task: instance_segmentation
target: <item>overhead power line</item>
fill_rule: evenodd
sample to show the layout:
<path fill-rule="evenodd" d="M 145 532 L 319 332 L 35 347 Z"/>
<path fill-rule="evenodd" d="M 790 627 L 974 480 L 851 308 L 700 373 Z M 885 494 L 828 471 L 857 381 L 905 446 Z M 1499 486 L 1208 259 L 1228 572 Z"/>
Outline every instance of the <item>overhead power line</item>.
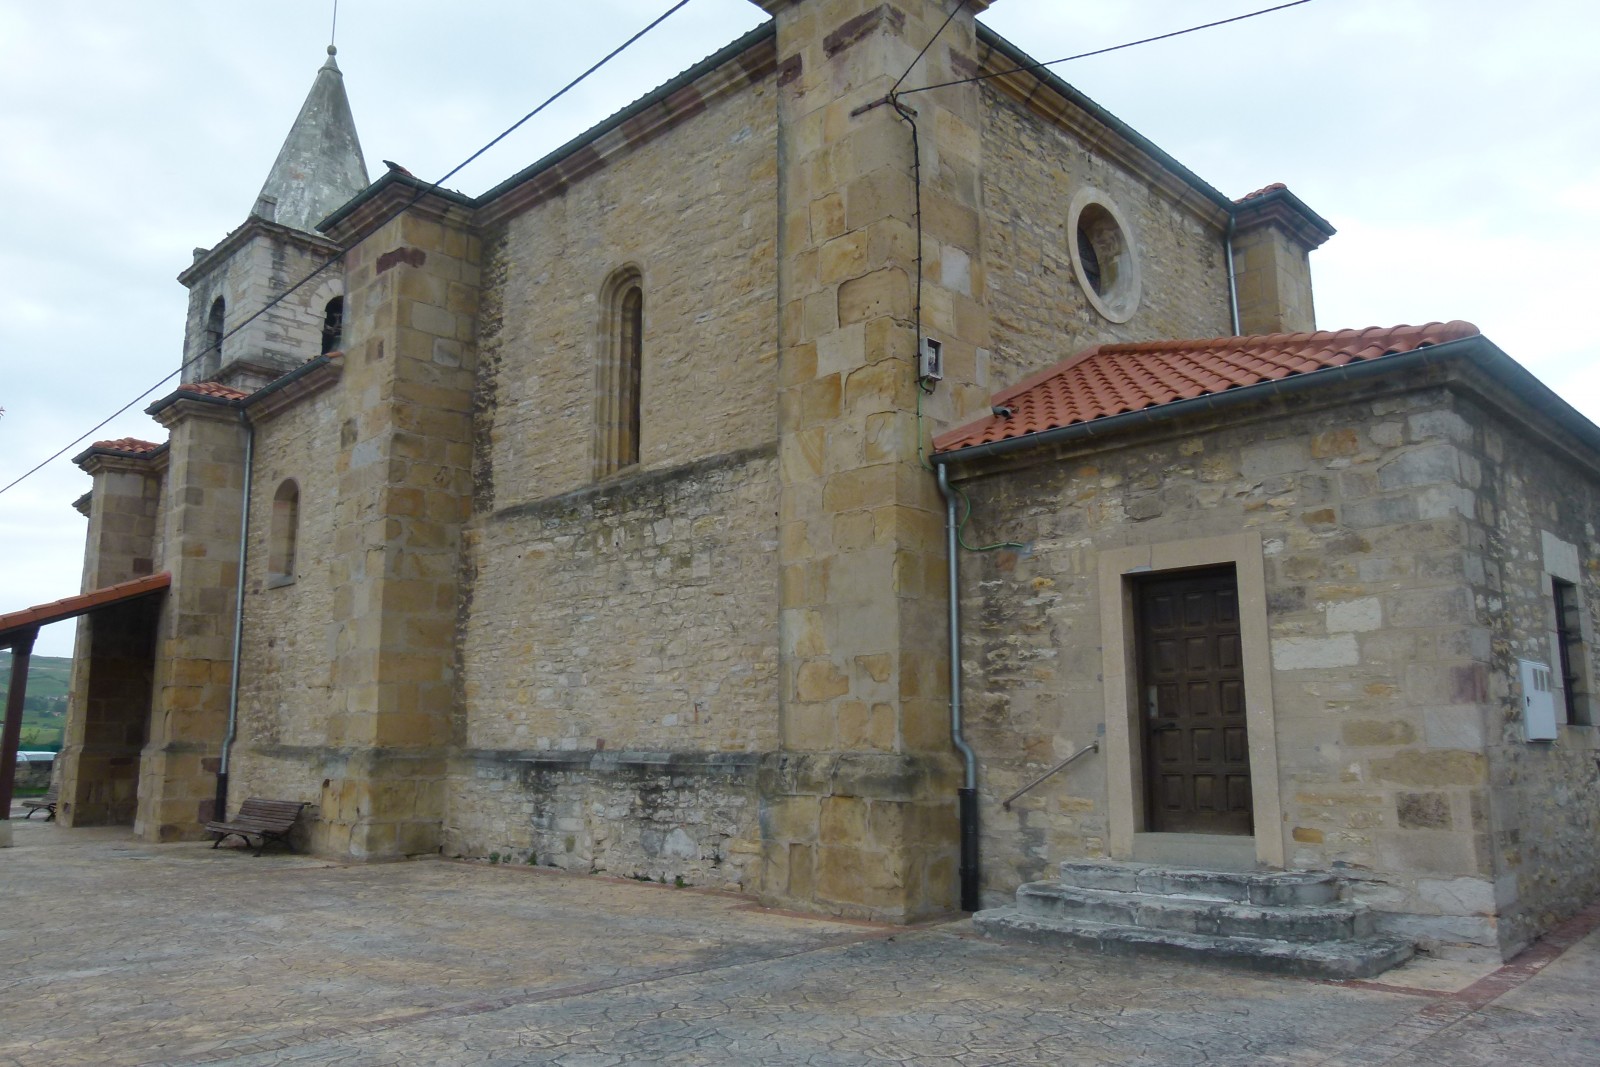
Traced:
<path fill-rule="evenodd" d="M 226 332 L 194 358 L 181 363 L 177 369 L 167 374 L 115 411 L 0 489 L 3 494 L 64 455 L 172 379 L 205 357 L 208 353 L 323 273 L 329 267 L 342 260 L 346 253 L 342 250 L 325 260 L 298 281 Z M 402 214 L 425 196 L 439 190 L 443 184 L 569 92 L 690 2 L 679 0 L 669 8 L 441 177 L 417 190 L 413 196 L 378 223 L 380 227 Z"/>
<path fill-rule="evenodd" d="M 1311 0 L 1291 0 L 1286 3 L 1215 21 L 1045 62 L 1029 64 L 977 76 L 937 83 L 897 92 L 892 95 L 901 97 L 931 90 L 982 81 L 1015 73 L 1043 69 L 1064 63 L 1109 53 L 1168 39 L 1253 18 L 1311 2 Z"/>

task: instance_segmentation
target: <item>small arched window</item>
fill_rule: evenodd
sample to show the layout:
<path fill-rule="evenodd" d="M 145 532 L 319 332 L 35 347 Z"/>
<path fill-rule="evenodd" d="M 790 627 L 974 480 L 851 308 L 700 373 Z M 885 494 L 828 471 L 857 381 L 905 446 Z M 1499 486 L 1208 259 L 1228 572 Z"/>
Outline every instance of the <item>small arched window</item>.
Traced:
<path fill-rule="evenodd" d="M 642 278 L 637 268 L 626 268 L 612 276 L 603 293 L 596 377 L 595 477 L 604 477 L 640 462 L 642 364 L 644 315 Z"/>
<path fill-rule="evenodd" d="M 344 300 L 343 296 L 335 296 L 327 302 L 323 321 L 321 343 L 321 354 L 327 354 L 341 348 L 343 324 Z"/>
<path fill-rule="evenodd" d="M 299 491 L 296 482 L 290 479 L 284 481 L 277 489 L 273 500 L 270 527 L 268 559 L 268 585 L 274 587 L 294 582 L 298 518 Z"/>
<path fill-rule="evenodd" d="M 225 331 L 225 302 L 223 297 L 218 296 L 211 305 L 207 320 L 205 334 L 205 346 L 201 358 L 202 378 L 209 379 L 217 374 L 221 367 L 221 348 Z"/>

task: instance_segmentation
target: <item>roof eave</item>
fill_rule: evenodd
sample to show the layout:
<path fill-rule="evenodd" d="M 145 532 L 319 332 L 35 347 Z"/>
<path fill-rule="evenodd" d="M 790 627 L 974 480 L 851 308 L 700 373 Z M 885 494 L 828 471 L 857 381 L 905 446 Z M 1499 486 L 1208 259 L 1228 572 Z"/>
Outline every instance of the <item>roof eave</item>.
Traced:
<path fill-rule="evenodd" d="M 438 196 L 449 203 L 476 211 L 492 203 L 514 189 L 579 152 L 599 139 L 756 46 L 776 35 L 776 21 L 769 20 L 734 41 L 477 197 L 472 197 L 433 185 L 406 173 L 390 171 L 317 224 L 317 229 L 345 241 L 351 240 L 351 217 L 359 212 L 365 217 L 374 213 L 362 209 L 401 182 L 418 191 L 417 197 Z"/>
<path fill-rule="evenodd" d="M 145 413 L 153 417 L 180 403 L 188 402 L 200 405 L 233 408 L 240 408 L 242 398 L 228 398 L 193 392 L 181 387 L 166 396 L 155 401 L 145 409 Z"/>
<path fill-rule="evenodd" d="M 1460 360 L 1472 360 L 1522 402 L 1543 415 L 1600 456 L 1600 429 L 1487 338 L 1478 334 L 1381 357 L 1246 386 L 1051 429 L 934 454 L 930 461 L 937 465 L 963 464 L 1024 451 L 1103 437 L 1118 436 L 1194 414 L 1217 412 L 1275 397 L 1291 396 L 1388 375 L 1398 375 L 1409 369 Z"/>
<path fill-rule="evenodd" d="M 482 206 L 490 203 L 656 105 L 767 39 L 776 35 L 776 20 L 769 20 L 750 31 L 590 128 L 578 136 L 492 188 L 477 198 L 477 205 Z"/>
<path fill-rule="evenodd" d="M 161 442 L 151 449 L 138 451 L 112 448 L 99 445 L 93 445 L 71 458 L 71 462 L 81 467 L 97 458 L 123 462 L 148 463 L 165 456 L 169 448 L 169 442 Z"/>
<path fill-rule="evenodd" d="M 1247 230 L 1254 226 L 1276 222 L 1297 239 L 1308 251 L 1317 248 L 1337 232 L 1335 227 L 1286 187 L 1279 187 L 1257 196 L 1248 197 L 1235 203 L 1234 216 L 1236 226 L 1241 230 Z"/>
<path fill-rule="evenodd" d="M 1054 73 L 1015 44 L 981 22 L 977 26 L 977 41 L 1002 53 L 1018 67 L 1032 67 L 1027 72 L 1070 103 L 1086 112 L 1117 135 L 1187 184 L 1217 207 L 1231 214 L 1235 206 L 1233 199 L 1216 189 L 1128 124 Z"/>
<path fill-rule="evenodd" d="M 26 635 L 35 633 L 40 627 L 122 603 L 164 592 L 171 584 L 171 572 L 160 572 L 22 610 L 0 615 L 0 648 L 9 647 Z"/>
<path fill-rule="evenodd" d="M 214 265 L 230 257 L 254 236 L 263 235 L 301 242 L 314 251 L 330 255 L 340 251 L 339 245 L 325 236 L 301 230 L 255 215 L 251 215 L 209 250 L 202 254 L 176 277 L 179 282 L 188 287 L 211 270 Z"/>

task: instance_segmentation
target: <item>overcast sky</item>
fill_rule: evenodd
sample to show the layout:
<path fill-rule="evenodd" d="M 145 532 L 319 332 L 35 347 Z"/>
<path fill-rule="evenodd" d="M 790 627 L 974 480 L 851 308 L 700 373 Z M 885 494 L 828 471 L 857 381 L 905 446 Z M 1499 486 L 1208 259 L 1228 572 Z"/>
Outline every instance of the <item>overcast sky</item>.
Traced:
<path fill-rule="evenodd" d="M 1600 4 L 1577 0 L 1317 0 L 1283 12 L 1054 69 L 1229 196 L 1281 180 L 1340 230 L 1312 259 L 1321 328 L 1466 318 L 1592 419 L 1600 421 L 1596 337 L 1579 328 L 1597 300 L 1600 198 Z M 0 1 L 0 201 L 5 204 L 0 266 L 0 482 L 2 486 L 176 370 L 187 294 L 174 279 L 197 246 L 210 246 L 243 221 L 325 54 L 331 2 Z M 585 2 L 344 0 L 338 17 L 339 59 L 372 176 L 391 158 L 423 178 L 437 178 L 669 5 L 668 0 L 589 0 Z M 636 47 L 449 183 L 478 194 L 761 21 L 749 0 L 694 0 Z M 90 483 L 65 457 L 0 496 L 0 613 L 78 592 L 85 522 L 69 505 Z M 1270 0 L 997 0 L 983 20 L 1041 61 L 1270 6 Z M 89 438 L 165 435 L 141 410 L 170 383 Z M 42 633 L 37 654 L 70 655 L 71 622 Z"/>

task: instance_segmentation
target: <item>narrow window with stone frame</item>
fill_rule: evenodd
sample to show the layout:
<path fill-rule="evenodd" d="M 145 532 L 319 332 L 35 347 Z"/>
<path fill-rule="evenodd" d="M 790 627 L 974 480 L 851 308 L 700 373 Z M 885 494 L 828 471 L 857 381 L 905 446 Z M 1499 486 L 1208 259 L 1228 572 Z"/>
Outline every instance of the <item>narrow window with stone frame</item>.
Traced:
<path fill-rule="evenodd" d="M 626 267 L 613 274 L 602 292 L 596 368 L 595 395 L 594 477 L 604 478 L 639 462 L 644 307 L 642 276 L 638 268 Z"/>
<path fill-rule="evenodd" d="M 335 296 L 326 303 L 322 329 L 320 353 L 324 355 L 339 349 L 341 345 L 343 325 L 344 296 Z"/>
<path fill-rule="evenodd" d="M 270 523 L 268 554 L 268 588 L 294 583 L 297 544 L 299 492 L 296 482 L 290 479 L 281 483 L 274 495 Z"/>
<path fill-rule="evenodd" d="M 221 349 L 225 332 L 225 299 L 219 295 L 212 304 L 208 316 L 204 339 L 204 348 L 201 354 L 200 373 L 197 377 L 201 380 L 212 380 L 221 370 Z"/>
<path fill-rule="evenodd" d="M 1567 721 L 1572 724 L 1590 724 L 1592 719 L 1580 669 L 1586 652 L 1583 640 L 1578 589 L 1573 583 L 1552 577 L 1551 581 L 1555 615 L 1555 641 Z"/>

